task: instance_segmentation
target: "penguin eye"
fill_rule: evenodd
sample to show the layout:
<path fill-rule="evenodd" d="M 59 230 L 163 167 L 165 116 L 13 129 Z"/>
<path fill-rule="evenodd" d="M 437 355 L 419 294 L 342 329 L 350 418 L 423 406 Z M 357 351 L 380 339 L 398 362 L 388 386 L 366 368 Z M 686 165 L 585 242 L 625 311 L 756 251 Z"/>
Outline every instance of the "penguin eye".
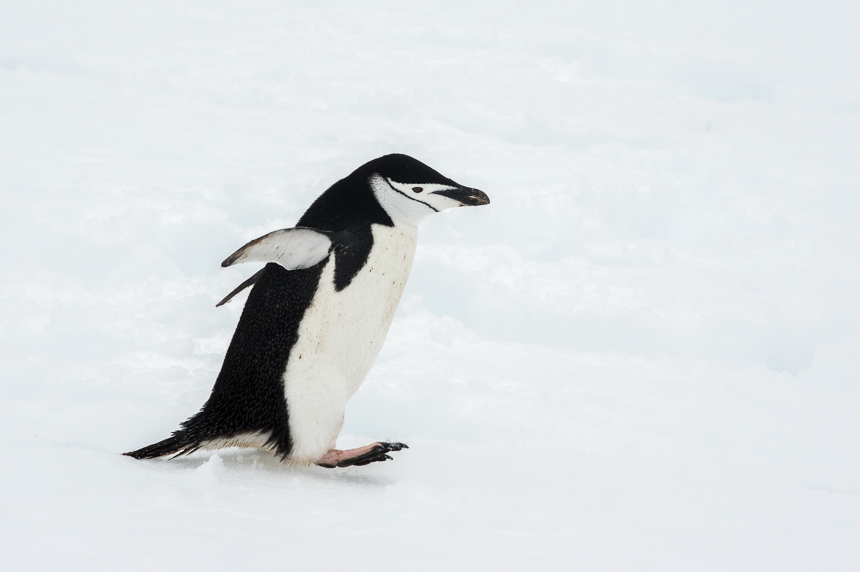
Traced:
<path fill-rule="evenodd" d="M 417 193 L 421 193 L 423 190 L 423 188 L 421 187 L 414 187 L 412 188 L 413 192 Z"/>

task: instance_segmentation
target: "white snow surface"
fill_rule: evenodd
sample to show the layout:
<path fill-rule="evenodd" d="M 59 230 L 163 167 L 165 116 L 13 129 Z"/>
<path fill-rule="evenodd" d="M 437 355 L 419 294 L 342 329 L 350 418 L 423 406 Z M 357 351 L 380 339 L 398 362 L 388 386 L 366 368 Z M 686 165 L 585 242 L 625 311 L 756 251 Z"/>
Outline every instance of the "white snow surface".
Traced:
<path fill-rule="evenodd" d="M 0 543 L 4 570 L 589 570 L 718 571 L 857 570 L 860 551 L 860 3 L 823 1 L 367 2 L 84 1 L 3 3 L 0 18 L 0 278 Z M 175 460 L 137 461 L 119 454 L 164 438 L 204 404 L 247 295 L 218 310 L 213 305 L 259 265 L 220 269 L 218 263 L 248 240 L 292 225 L 319 192 L 366 161 L 389 152 L 409 153 L 459 182 L 488 192 L 492 205 L 441 213 L 423 222 L 414 270 L 385 348 L 348 410 L 341 447 L 388 439 L 410 444 L 393 462 L 339 470 L 287 468 L 262 451 L 232 449 Z"/>

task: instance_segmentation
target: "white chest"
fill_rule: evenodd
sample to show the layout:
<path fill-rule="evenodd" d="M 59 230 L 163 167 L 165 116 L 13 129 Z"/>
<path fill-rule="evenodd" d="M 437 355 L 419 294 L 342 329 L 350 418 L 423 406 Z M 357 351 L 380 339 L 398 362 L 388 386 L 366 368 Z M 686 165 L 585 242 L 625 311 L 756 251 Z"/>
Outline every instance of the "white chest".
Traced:
<path fill-rule="evenodd" d="M 415 226 L 399 225 L 392 227 L 372 225 L 374 244 L 366 264 L 346 288 L 339 292 L 334 289 L 334 256 L 330 257 L 322 272 L 317 292 L 299 327 L 298 340 L 291 351 L 284 377 L 284 384 L 293 448 L 291 456 L 296 462 L 312 462 L 333 447 L 343 422 L 343 415 L 347 401 L 361 385 L 381 349 L 406 284 L 415 254 L 417 231 Z"/>

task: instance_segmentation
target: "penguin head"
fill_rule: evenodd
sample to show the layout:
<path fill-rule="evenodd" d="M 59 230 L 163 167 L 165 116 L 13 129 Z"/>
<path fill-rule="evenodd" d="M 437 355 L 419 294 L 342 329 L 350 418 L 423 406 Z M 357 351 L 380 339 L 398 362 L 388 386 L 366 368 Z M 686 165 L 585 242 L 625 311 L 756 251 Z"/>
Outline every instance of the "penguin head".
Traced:
<path fill-rule="evenodd" d="M 391 154 L 376 159 L 363 166 L 362 170 L 376 199 L 389 216 L 396 222 L 416 225 L 428 215 L 455 207 L 488 205 L 490 201 L 486 194 L 479 190 L 461 185 L 447 178 L 423 163 L 409 156 L 400 154 Z"/>

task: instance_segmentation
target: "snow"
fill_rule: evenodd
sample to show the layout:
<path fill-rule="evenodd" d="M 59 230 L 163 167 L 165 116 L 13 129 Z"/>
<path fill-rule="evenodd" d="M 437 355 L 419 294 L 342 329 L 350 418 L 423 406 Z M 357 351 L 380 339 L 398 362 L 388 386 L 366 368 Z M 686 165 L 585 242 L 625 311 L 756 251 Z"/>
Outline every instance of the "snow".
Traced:
<path fill-rule="evenodd" d="M 361 2 L 29 2 L 5 7 L 0 26 L 0 422 L 3 456 L 0 528 L 4 561 L 13 570 L 274 570 L 334 567 L 350 570 L 854 570 L 860 557 L 860 300 L 860 75 L 860 7 L 850 2 Z M 233 449 L 172 461 L 141 462 L 118 455 L 165 437 L 206 400 L 246 295 L 217 310 L 215 303 L 258 268 L 252 264 L 221 270 L 218 263 L 246 241 L 292 224 L 322 189 L 371 158 L 390 152 L 410 153 L 455 180 L 488 192 L 492 205 L 437 214 L 423 223 L 414 270 L 382 355 L 349 407 L 340 446 L 393 438 L 411 445 L 388 463 L 338 470 L 285 468 L 264 453 Z"/>

